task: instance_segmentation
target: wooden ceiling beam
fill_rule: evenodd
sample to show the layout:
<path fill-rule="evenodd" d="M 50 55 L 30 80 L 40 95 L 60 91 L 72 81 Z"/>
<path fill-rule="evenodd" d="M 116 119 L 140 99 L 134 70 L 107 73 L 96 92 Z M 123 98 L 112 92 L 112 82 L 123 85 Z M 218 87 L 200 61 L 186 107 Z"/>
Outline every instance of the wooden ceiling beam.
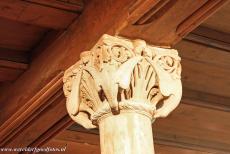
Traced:
<path fill-rule="evenodd" d="M 43 52 L 46 51 L 47 48 L 54 42 L 55 42 L 55 40 L 63 34 L 64 30 L 58 30 L 60 31 L 55 30 L 51 30 L 47 32 L 46 33 L 43 37 L 43 39 L 33 48 L 34 49 L 30 51 L 30 60 L 29 58 L 30 62 L 31 62 Z"/>
<path fill-rule="evenodd" d="M 229 103 L 230 97 L 225 96 L 221 96 L 212 94 L 205 92 L 200 91 L 191 89 L 185 86 L 183 88 L 183 94 L 182 99 L 183 103 L 184 103 L 197 106 L 208 108 L 212 109 L 217 110 L 228 112 L 230 112 L 230 105 Z"/>
<path fill-rule="evenodd" d="M 197 93 L 201 92 L 208 95 L 211 99 L 212 97 L 217 103 L 219 98 L 219 103 L 218 103 L 221 107 L 221 103 L 227 105 L 229 101 L 227 101 L 230 97 L 230 86 L 226 86 L 230 84 L 229 76 L 230 72 L 230 62 L 229 64 L 230 55 L 229 53 L 219 49 L 210 47 L 202 44 L 191 41 L 183 40 L 173 47 L 180 51 L 180 55 L 182 59 L 181 63 L 183 68 L 182 75 L 182 81 L 185 88 L 197 91 Z M 199 97 L 202 99 L 206 95 L 200 95 Z M 224 99 L 221 101 L 220 97 L 228 99 L 224 101 Z"/>
<path fill-rule="evenodd" d="M 212 0 L 194 1 L 190 0 L 184 1 L 169 0 L 167 1 L 160 1 L 137 20 L 132 20 L 129 25 L 122 30 L 120 34 L 127 37 L 132 38 L 139 38 L 145 40 L 150 43 L 161 46 L 171 46 L 175 44 L 193 30 L 207 18 L 218 10 L 222 6 L 228 2 L 228 0 Z"/>
<path fill-rule="evenodd" d="M 16 62 L 21 63 L 29 63 L 29 53 L 26 51 L 21 51 L 8 49 L 4 48 L 0 48 L 0 60 L 4 60 Z"/>
<path fill-rule="evenodd" d="M 7 81 L 13 81 L 28 68 L 28 64 L 15 62 L 6 60 L 1 60 L 0 58 L 0 82 Z"/>
<path fill-rule="evenodd" d="M 69 1 L 57 0 L 48 0 L 50 1 L 44 0 L 25 0 L 23 1 L 34 3 L 40 5 L 46 6 L 48 7 L 55 8 L 63 10 L 70 11 L 78 13 L 82 11 L 84 6 L 83 6 L 84 4 L 82 0 Z"/>
<path fill-rule="evenodd" d="M 0 67 L 4 67 L 12 69 L 20 69 L 24 70 L 28 68 L 28 64 L 15 62 L 4 60 L 0 60 Z"/>
<path fill-rule="evenodd" d="M 76 4 L 71 4 L 65 3 L 65 7 L 70 7 L 69 5 L 73 6 L 77 9 L 75 13 L 73 11 L 66 8 L 64 9 L 60 7 L 61 3 L 63 4 L 65 2 L 60 2 L 56 1 L 56 3 L 51 3 L 51 1 L 47 2 L 43 1 L 39 2 L 39 1 L 29 1 L 7 0 L 1 0 L 0 3 L 0 13 L 0 17 L 21 22 L 28 24 L 54 29 L 64 29 L 68 27 L 79 15 L 78 11 L 82 10 L 82 6 L 80 6 Z"/>
<path fill-rule="evenodd" d="M 207 46 L 219 49 L 230 52 L 230 34 L 218 31 L 205 27 L 200 26 L 186 36 L 184 39 L 187 40 L 202 44 Z"/>
<path fill-rule="evenodd" d="M 65 99 L 63 95 L 62 88 L 62 73 L 60 73 L 48 83 L 39 91 L 23 105 L 6 121 L 4 123 L 0 128 L 0 135 L 1 137 L 0 142 L 0 146 L 3 147 L 7 145 L 16 145 L 18 144 L 22 146 L 27 146 L 33 142 L 34 140 L 47 131 L 54 125 L 58 122 L 68 113 L 64 110 L 65 106 Z M 30 136 L 26 135 L 30 132 Z"/>

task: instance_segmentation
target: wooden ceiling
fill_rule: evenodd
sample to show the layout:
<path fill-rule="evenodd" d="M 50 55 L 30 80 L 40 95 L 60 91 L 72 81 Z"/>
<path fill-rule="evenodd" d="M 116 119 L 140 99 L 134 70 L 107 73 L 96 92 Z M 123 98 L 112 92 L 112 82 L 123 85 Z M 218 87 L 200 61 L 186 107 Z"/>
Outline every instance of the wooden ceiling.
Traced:
<path fill-rule="evenodd" d="M 230 8 L 230 5 L 229 4 L 224 6 L 217 12 L 219 13 L 216 13 L 210 17 L 204 22 L 203 21 L 202 25 L 211 29 L 213 29 L 224 33 L 228 33 L 229 35 L 230 31 L 230 25 L 229 20 L 230 22 L 230 16 L 229 12 Z"/>
<path fill-rule="evenodd" d="M 173 0 L 160 1 L 154 0 L 149 0 L 132 5 L 132 0 L 114 1 L 113 5 L 107 2 L 72 0 L 1 0 L 0 5 L 0 102 L 1 107 L 0 124 L 0 145 L 19 146 L 31 146 L 35 145 L 54 146 L 64 146 L 66 143 L 70 153 L 99 153 L 98 130 L 89 132 L 72 123 L 66 114 L 63 94 L 61 89 L 62 83 L 61 79 L 62 71 L 77 61 L 80 52 L 91 48 L 102 33 L 117 34 L 132 38 L 141 38 L 153 44 L 165 46 L 172 46 L 178 50 L 182 59 L 182 67 L 183 95 L 182 104 L 168 118 L 159 120 L 153 125 L 157 152 L 164 154 L 180 153 L 203 154 L 207 152 L 216 153 L 230 153 L 230 122 L 230 76 L 230 3 L 226 4 L 217 12 L 204 21 L 208 14 L 222 5 L 225 1 L 218 0 L 214 1 L 210 0 L 195 1 Z M 44 142 L 50 137 L 54 138 L 48 142 Z M 200 26 L 194 29 L 202 22 Z"/>
<path fill-rule="evenodd" d="M 74 20 L 76 20 L 83 9 L 83 2 L 80 0 L 73 0 L 69 1 L 61 0 L 27 0 L 23 1 L 17 0 L 2 0 L 0 3 L 0 69 L 0 82 L 8 81 L 12 81 L 16 80 L 19 75 L 25 71 L 29 66 L 29 64 L 33 58 L 43 50 L 38 51 L 37 47 L 42 45 L 46 42 L 46 46 L 51 42 L 47 42 L 49 40 L 55 39 L 61 31 L 65 30 Z"/>

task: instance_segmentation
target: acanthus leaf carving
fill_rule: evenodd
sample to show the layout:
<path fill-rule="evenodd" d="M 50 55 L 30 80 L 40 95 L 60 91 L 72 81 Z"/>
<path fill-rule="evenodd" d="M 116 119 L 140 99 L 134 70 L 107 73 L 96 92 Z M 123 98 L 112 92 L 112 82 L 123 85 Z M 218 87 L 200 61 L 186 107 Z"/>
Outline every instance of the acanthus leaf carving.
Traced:
<path fill-rule="evenodd" d="M 78 63 L 69 68 L 65 73 L 64 78 L 64 92 L 67 99 L 67 110 L 73 120 L 87 128 L 92 128 L 96 127 L 98 119 L 108 114 L 118 114 L 122 111 L 133 111 L 141 113 L 145 113 L 153 120 L 159 117 L 165 117 L 179 104 L 182 93 L 182 87 L 180 78 L 181 72 L 180 58 L 176 50 L 172 49 L 162 48 L 147 45 L 145 41 L 141 40 L 132 41 L 124 38 L 114 37 L 105 34 L 92 49 L 81 54 L 81 58 Z M 158 108 L 157 103 L 163 102 L 162 106 Z"/>

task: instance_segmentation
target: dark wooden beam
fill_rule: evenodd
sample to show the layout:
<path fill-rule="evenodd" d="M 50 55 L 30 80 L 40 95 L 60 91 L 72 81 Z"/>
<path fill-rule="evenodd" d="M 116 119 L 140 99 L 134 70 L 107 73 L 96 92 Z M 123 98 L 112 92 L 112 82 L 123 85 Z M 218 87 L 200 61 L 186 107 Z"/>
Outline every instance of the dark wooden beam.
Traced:
<path fill-rule="evenodd" d="M 220 49 L 226 51 L 230 52 L 230 34 L 218 31 L 205 27 L 201 27 L 203 26 L 197 28 L 185 37 L 184 39 L 187 40 L 202 44 L 207 46 Z"/>
<path fill-rule="evenodd" d="M 230 105 L 229 103 L 230 97 L 224 96 L 220 96 L 213 94 L 212 94 L 205 92 L 195 90 L 185 87 L 186 85 L 183 88 L 183 95 L 182 99 L 183 103 L 184 103 L 197 106 L 208 108 L 216 110 L 218 110 L 226 112 L 230 112 Z"/>
<path fill-rule="evenodd" d="M 76 4 L 68 4 L 67 1 L 64 5 L 63 3 L 65 2 L 59 2 L 57 1 L 54 3 L 44 1 L 28 1 L 8 0 L 1 0 L 0 3 L 0 17 L 5 18 L 12 20 L 14 20 L 28 24 L 54 29 L 64 29 L 68 27 L 79 15 L 77 12 L 81 10 L 82 10 L 82 6 L 80 6 Z M 73 13 L 72 9 L 79 9 L 74 12 Z M 69 10 L 69 7 L 71 7 L 71 10 Z M 65 6 L 65 9 L 62 8 Z M 63 5 L 60 4 L 62 3 Z"/>
<path fill-rule="evenodd" d="M 227 0 L 215 0 L 194 1 L 190 0 L 182 1 L 170 0 L 165 1 L 160 1 L 154 6 L 146 12 L 146 13 L 136 20 L 132 20 L 128 26 L 121 31 L 121 35 L 131 38 L 138 38 L 143 39 L 152 44 L 163 46 L 170 46 L 175 44 L 200 24 L 207 18 L 218 10 L 222 6 L 228 2 Z"/>
<path fill-rule="evenodd" d="M 29 53 L 26 51 L 21 51 L 8 49 L 4 48 L 0 48 L 0 60 L 6 60 L 15 62 L 24 63 L 29 63 Z"/>
<path fill-rule="evenodd" d="M 66 115 L 66 111 L 62 109 L 65 108 L 65 101 L 62 90 L 62 73 L 60 72 L 57 76 L 31 98 L 12 115 L 0 128 L 0 137 L 1 135 L 0 144 L 0 148 L 9 144 L 13 144 L 21 142 L 20 145 L 27 146 L 33 142 L 37 138 L 49 129 L 49 128 Z M 29 136 L 25 135 L 30 132 L 33 133 Z"/>
<path fill-rule="evenodd" d="M 178 49 L 180 55 L 183 61 L 181 61 L 183 70 L 182 73 L 182 81 L 185 88 L 199 92 L 210 94 L 210 98 L 214 98 L 214 96 L 219 96 L 215 99 L 218 103 L 218 97 L 220 97 L 228 99 L 230 96 L 230 86 L 228 86 L 230 83 L 229 77 L 230 71 L 230 62 L 229 64 L 230 54 L 222 50 L 197 43 L 190 41 L 182 41 L 177 44 L 174 48 Z M 219 100 L 219 105 L 221 105 L 220 98 Z M 228 102 L 224 104 L 229 104 Z"/>
<path fill-rule="evenodd" d="M 66 128 L 73 124 L 72 118 L 71 120 L 69 117 L 69 115 L 67 115 L 65 116 L 57 122 L 44 133 L 37 138 L 36 140 L 31 143 L 28 147 L 40 147 L 47 143 L 48 142 L 52 139 L 58 134 L 64 130 Z"/>
<path fill-rule="evenodd" d="M 4 60 L 0 60 L 0 82 L 9 81 L 13 81 L 28 68 L 28 64 L 21 63 L 10 61 Z"/>
<path fill-rule="evenodd" d="M 63 10 L 70 12 L 70 11 L 78 13 L 82 11 L 84 6 L 83 6 L 84 4 L 82 0 L 69 1 L 57 0 L 48 0 L 50 1 L 44 0 L 25 0 L 23 1 L 34 3 L 40 5 L 49 7 L 58 9 Z"/>
<path fill-rule="evenodd" d="M 58 30 L 50 30 L 46 32 L 46 33 L 40 41 L 40 42 L 35 45 L 31 51 L 30 49 L 29 60 L 31 62 L 43 52 L 46 51 L 46 50 L 51 44 L 55 42 L 56 39 L 62 35 L 64 31 L 62 30 L 56 31 Z"/>
<path fill-rule="evenodd" d="M 24 63 L 20 63 L 4 60 L 0 60 L 0 67 L 3 67 L 11 69 L 20 69 L 24 70 L 27 69 L 28 65 Z"/>

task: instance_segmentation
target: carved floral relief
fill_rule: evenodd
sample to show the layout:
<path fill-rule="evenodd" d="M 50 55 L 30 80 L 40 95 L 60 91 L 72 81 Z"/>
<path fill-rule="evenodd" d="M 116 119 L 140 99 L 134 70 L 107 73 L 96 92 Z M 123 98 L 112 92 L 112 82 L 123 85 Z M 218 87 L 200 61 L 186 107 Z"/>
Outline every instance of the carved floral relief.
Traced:
<path fill-rule="evenodd" d="M 173 49 L 161 48 L 148 45 L 142 40 L 137 40 L 133 41 L 122 38 L 104 35 L 91 50 L 83 52 L 79 61 L 65 72 L 64 79 L 64 92 L 67 99 L 67 110 L 72 119 L 83 126 L 88 129 L 97 127 L 98 120 L 105 115 L 110 114 L 118 114 L 124 111 L 132 111 L 147 115 L 153 120 L 159 117 L 165 117 L 178 106 L 182 94 L 180 57 L 178 55 L 177 51 Z"/>

